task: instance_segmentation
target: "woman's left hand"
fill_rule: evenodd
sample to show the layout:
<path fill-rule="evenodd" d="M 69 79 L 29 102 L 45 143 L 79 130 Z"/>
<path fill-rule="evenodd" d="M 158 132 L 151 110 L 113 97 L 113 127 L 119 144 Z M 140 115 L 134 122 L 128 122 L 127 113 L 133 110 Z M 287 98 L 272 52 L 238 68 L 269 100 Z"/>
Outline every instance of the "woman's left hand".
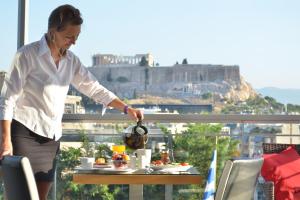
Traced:
<path fill-rule="evenodd" d="M 129 107 L 128 108 L 127 114 L 128 114 L 130 118 L 134 119 L 136 121 L 143 120 L 144 118 L 143 112 L 141 110 Z"/>

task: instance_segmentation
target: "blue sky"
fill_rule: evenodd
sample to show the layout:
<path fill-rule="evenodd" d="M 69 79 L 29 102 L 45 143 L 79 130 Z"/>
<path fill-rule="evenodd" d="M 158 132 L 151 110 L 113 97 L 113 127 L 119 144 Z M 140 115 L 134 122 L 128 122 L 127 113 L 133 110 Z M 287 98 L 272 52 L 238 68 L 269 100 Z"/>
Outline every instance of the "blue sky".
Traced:
<path fill-rule="evenodd" d="M 51 11 L 59 5 L 68 3 L 73 5 L 81 10 L 84 20 L 81 34 L 76 45 L 70 49 L 75 52 L 86 66 L 91 66 L 91 56 L 96 53 L 109 53 L 121 55 L 131 55 L 150 52 L 161 66 L 172 65 L 177 61 L 181 62 L 183 58 L 187 58 L 189 63 L 198 64 L 212 64 L 239 65 L 242 76 L 254 87 L 258 88 L 270 86 L 282 88 L 300 88 L 299 78 L 300 74 L 300 1 L 296 0 L 187 0 L 125 0 L 121 1 L 113 0 L 108 1 L 92 0 L 63 1 L 59 0 L 29 0 L 29 42 L 38 41 L 47 30 L 47 20 Z M 17 0 L 3 1 L 0 8 L 0 27 L 1 32 L 0 43 L 0 69 L 7 71 L 17 47 Z"/>

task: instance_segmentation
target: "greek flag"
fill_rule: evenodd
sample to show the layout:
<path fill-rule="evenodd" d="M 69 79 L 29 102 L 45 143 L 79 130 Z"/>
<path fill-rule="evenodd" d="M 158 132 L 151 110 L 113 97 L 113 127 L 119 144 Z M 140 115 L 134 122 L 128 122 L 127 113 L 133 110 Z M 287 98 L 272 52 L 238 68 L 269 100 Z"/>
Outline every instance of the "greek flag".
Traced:
<path fill-rule="evenodd" d="M 203 200 L 214 200 L 214 198 L 216 187 L 215 189 L 216 181 L 216 168 L 217 156 L 217 152 L 218 151 L 214 150 L 212 158 L 212 161 L 210 167 L 206 184 L 205 192 L 204 193 Z"/>

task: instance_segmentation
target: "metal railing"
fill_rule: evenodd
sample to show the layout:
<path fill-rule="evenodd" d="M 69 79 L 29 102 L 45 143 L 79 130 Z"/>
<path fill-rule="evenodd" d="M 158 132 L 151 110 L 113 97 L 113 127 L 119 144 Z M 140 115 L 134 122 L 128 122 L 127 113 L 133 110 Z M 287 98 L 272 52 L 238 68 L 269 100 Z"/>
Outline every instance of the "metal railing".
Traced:
<path fill-rule="evenodd" d="M 146 114 L 144 121 L 146 123 L 150 122 L 165 123 L 220 123 L 241 124 L 239 134 L 234 136 L 244 137 L 245 135 L 244 125 L 247 124 L 300 124 L 300 115 L 237 115 L 223 115 L 211 114 L 207 115 L 195 114 Z M 120 123 L 133 122 L 128 116 L 120 114 L 106 114 L 103 116 L 100 114 L 64 114 L 62 121 L 64 123 L 101 123 L 116 123 L 114 124 Z M 283 135 L 284 134 L 278 134 L 271 136 L 268 134 L 263 134 L 252 134 L 247 136 L 265 136 L 269 137 L 278 136 L 293 136 L 291 137 L 298 136 L 292 133 Z M 55 200 L 55 188 L 52 195 Z M 241 143 L 242 147 L 244 145 L 242 141 Z M 105 136 L 112 135 L 112 134 L 108 134 Z M 209 133 L 206 134 L 209 135 Z"/>
<path fill-rule="evenodd" d="M 237 115 L 239 114 L 233 115 L 225 115 L 211 114 L 207 115 L 195 114 L 146 114 L 144 121 L 147 122 L 157 122 L 164 123 L 168 122 L 177 123 L 245 123 L 268 124 L 278 124 L 276 123 L 285 124 L 283 123 L 290 124 L 296 124 L 300 123 L 300 115 Z M 86 122 L 110 123 L 125 122 L 132 121 L 126 115 L 116 114 L 106 114 L 103 116 L 100 114 L 65 114 L 62 121 L 65 123 Z"/>

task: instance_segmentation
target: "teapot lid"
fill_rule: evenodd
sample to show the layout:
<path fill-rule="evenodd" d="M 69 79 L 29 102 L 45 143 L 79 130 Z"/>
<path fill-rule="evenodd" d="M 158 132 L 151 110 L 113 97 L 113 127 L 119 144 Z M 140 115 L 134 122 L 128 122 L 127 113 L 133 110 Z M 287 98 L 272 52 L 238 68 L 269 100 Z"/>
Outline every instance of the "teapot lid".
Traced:
<path fill-rule="evenodd" d="M 148 131 L 146 127 L 142 125 L 142 121 L 140 119 L 137 123 L 137 125 L 133 125 L 129 126 L 125 129 L 123 131 L 124 134 L 128 136 L 131 134 L 137 134 L 144 135 L 148 133 Z"/>

